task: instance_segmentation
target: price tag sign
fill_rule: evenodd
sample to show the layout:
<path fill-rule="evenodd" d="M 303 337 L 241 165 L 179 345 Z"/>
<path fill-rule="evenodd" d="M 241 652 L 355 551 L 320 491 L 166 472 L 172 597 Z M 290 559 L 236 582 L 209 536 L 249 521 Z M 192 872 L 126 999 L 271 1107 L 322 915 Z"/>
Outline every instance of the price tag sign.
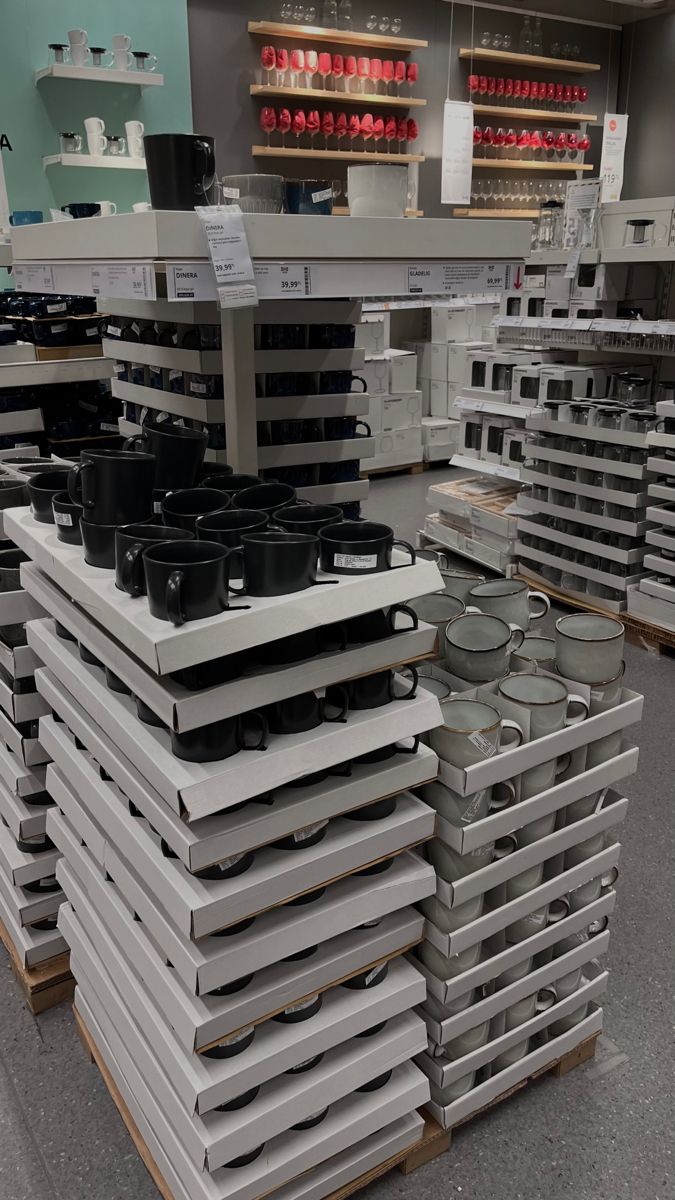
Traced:
<path fill-rule="evenodd" d="M 305 297 L 311 295 L 312 290 L 311 269 L 309 265 L 300 263 L 257 263 L 254 267 L 256 284 L 260 298 L 271 299 L 285 297 Z"/>
<path fill-rule="evenodd" d="M 581 247 L 577 247 L 571 251 L 564 272 L 564 278 L 573 279 L 576 275 L 581 260 L 582 252 L 583 252 Z"/>
<path fill-rule="evenodd" d="M 196 207 L 195 211 L 200 219 L 207 240 L 209 253 L 215 274 L 220 308 L 255 306 L 258 298 L 254 280 L 254 273 L 242 213 L 237 205 Z"/>
<path fill-rule="evenodd" d="M 92 295 L 115 299 L 137 299 L 156 300 L 156 288 L 154 271 L 150 263 L 102 263 L 91 266 L 91 283 Z"/>
<path fill-rule="evenodd" d="M 601 183 L 601 203 L 620 202 L 624 171 L 624 158 L 627 135 L 628 114 L 605 113 L 600 173 Z"/>
<path fill-rule="evenodd" d="M 50 265 L 42 264 L 34 264 L 26 265 L 14 264 L 13 275 L 17 290 L 29 292 L 36 292 L 51 293 L 55 292 L 53 269 Z"/>
<path fill-rule="evenodd" d="M 511 289 L 516 267 L 516 263 L 496 263 L 484 264 L 468 262 L 448 262 L 444 263 L 422 263 L 407 269 L 407 289 L 409 295 L 439 295 L 452 294 L 465 296 L 474 293 L 499 293 Z"/>
<path fill-rule="evenodd" d="M 169 301 L 209 301 L 214 302 L 218 300 L 214 271 L 210 262 L 179 262 L 166 264 L 167 277 L 167 296 Z"/>

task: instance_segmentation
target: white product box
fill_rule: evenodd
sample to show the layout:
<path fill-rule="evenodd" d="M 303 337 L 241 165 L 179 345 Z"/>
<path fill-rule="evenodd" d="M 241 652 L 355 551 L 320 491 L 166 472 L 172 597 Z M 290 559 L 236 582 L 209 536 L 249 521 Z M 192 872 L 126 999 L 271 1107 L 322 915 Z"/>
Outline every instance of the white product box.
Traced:
<path fill-rule="evenodd" d="M 431 378 L 431 342 L 426 340 L 424 341 L 403 341 L 402 348 L 417 355 L 417 366 L 418 378 Z"/>
<path fill-rule="evenodd" d="M 52 526 L 36 522 L 26 509 L 5 509 L 6 528 L 11 528 L 11 537 L 59 587 L 86 611 L 96 614 L 99 621 L 130 652 L 161 675 L 212 658 L 215 644 L 222 655 L 269 641 L 272 633 L 279 638 L 403 601 L 443 587 L 436 564 L 422 559 L 408 567 L 409 555 L 393 550 L 392 566 L 400 569 L 375 574 L 339 577 L 337 586 L 317 586 L 291 595 L 272 598 L 246 597 L 247 609 L 229 610 L 216 617 L 186 623 L 181 628 L 150 616 L 146 600 L 127 596 L 116 588 L 113 574 L 84 564 L 81 548 L 57 541 Z"/>
<path fill-rule="evenodd" d="M 571 297 L 572 279 L 566 275 L 566 264 L 550 265 L 546 269 L 544 294 L 547 302 L 553 303 L 557 306 L 567 306 Z"/>
<path fill-rule="evenodd" d="M 49 918 L 54 918 L 65 898 L 63 891 L 59 888 L 52 892 L 40 894 L 21 887 L 13 886 L 2 871 L 0 871 L 0 895 L 19 927 L 27 930 L 29 934 L 56 931 L 32 929 L 33 923 Z"/>
<path fill-rule="evenodd" d="M 330 885 L 314 903 L 262 914 L 246 932 L 226 938 L 205 938 L 198 944 L 179 935 L 162 910 L 157 907 L 132 869 L 112 853 L 108 855 L 114 871 L 109 872 L 127 902 L 141 917 L 152 939 L 172 963 L 178 977 L 192 994 L 202 996 L 225 984 L 278 963 L 280 959 L 345 933 L 363 923 L 364 905 L 371 921 L 406 907 L 434 893 L 435 873 L 431 867 L 413 854 L 400 855 L 384 875 L 346 878 Z M 48 833 L 67 856 L 68 864 L 84 888 L 88 891 L 87 873 L 92 871 L 79 852 L 79 837 L 64 816 L 53 810 L 48 815 Z M 97 848 L 89 845 L 90 854 L 96 856 Z"/>
<path fill-rule="evenodd" d="M 564 319 L 570 317 L 570 299 L 564 300 L 545 300 L 544 305 L 544 311 L 543 315 L 546 320 L 553 319 Z"/>
<path fill-rule="evenodd" d="M 522 427 L 506 427 L 503 437 L 501 462 L 505 465 L 519 468 L 527 456 L 527 447 L 533 440 L 533 435 L 522 428 Z"/>
<path fill-rule="evenodd" d="M 504 438 L 506 430 L 513 424 L 509 417 L 483 413 L 482 418 L 482 425 L 481 444 L 479 457 L 484 461 L 496 463 L 504 463 Z"/>
<path fill-rule="evenodd" d="M 264 671 L 196 692 L 189 691 L 169 677 L 159 678 L 126 653 L 125 649 L 85 615 L 38 569 L 32 565 L 25 574 L 31 590 L 42 599 L 52 615 L 98 658 L 125 682 L 135 696 L 139 696 L 170 728 L 180 731 L 196 728 L 204 723 L 236 714 L 316 687 L 320 688 L 374 671 L 407 663 L 432 651 L 435 644 L 436 628 L 421 623 L 417 630 L 406 629 L 407 618 L 397 619 L 398 631 L 392 637 L 333 653 L 327 653 L 295 665 Z"/>
<path fill-rule="evenodd" d="M 419 427 L 422 419 L 422 392 L 418 390 L 412 390 L 381 396 L 382 432 L 389 432 L 393 430 L 406 430 L 413 427 Z"/>
<path fill-rule="evenodd" d="M 572 284 L 571 300 L 610 301 L 619 301 L 625 299 L 628 280 L 628 266 L 619 264 L 579 264 Z M 643 294 L 639 291 L 634 292 L 631 286 L 631 298 L 637 299 Z M 653 293 L 653 289 L 644 293 L 647 297 Z"/>
<path fill-rule="evenodd" d="M 378 357 L 383 355 L 390 345 L 390 313 L 386 311 L 362 313 L 360 320 L 356 327 L 356 334 L 355 345 L 365 350 L 366 357 Z"/>
<path fill-rule="evenodd" d="M 540 389 L 540 376 L 544 367 L 544 363 L 532 363 L 524 366 L 514 367 L 512 374 L 511 401 L 514 405 L 533 408 L 538 404 Z"/>
<path fill-rule="evenodd" d="M 106 881 L 84 847 L 79 849 L 79 869 L 86 877 L 86 893 L 65 858 L 60 860 L 58 870 L 67 898 L 94 945 L 102 928 L 108 932 L 134 972 L 142 980 L 186 1051 L 190 1053 L 208 1048 L 247 1025 L 257 1025 L 311 995 L 319 993 L 379 964 L 408 951 L 421 940 L 424 918 L 413 909 L 405 909 L 382 918 L 377 927 L 355 929 L 321 944 L 313 955 L 294 962 L 278 962 L 260 971 L 244 990 L 223 996 L 195 996 L 188 991 L 154 944 L 143 922 L 137 921 L 116 885 Z"/>
<path fill-rule="evenodd" d="M 431 343 L 464 342 L 476 337 L 482 337 L 482 328 L 489 325 L 497 310 L 497 301 L 493 303 L 484 303 L 468 304 L 463 307 L 440 305 L 431 305 L 429 323 Z"/>
<path fill-rule="evenodd" d="M 443 461 L 459 451 L 460 422 L 431 417 L 423 419 L 422 426 L 423 451 L 425 461 Z"/>
<path fill-rule="evenodd" d="M 0 740 L 8 747 L 24 766 L 32 767 L 49 762 L 49 756 L 40 744 L 37 738 L 37 721 L 29 723 L 22 733 L 4 712 L 0 711 Z"/>
<path fill-rule="evenodd" d="M 453 384 L 443 381 L 432 380 L 428 382 L 429 396 L 429 410 L 432 417 L 447 419 L 452 415 L 452 408 L 455 396 L 460 388 L 461 384 Z"/>
<path fill-rule="evenodd" d="M 364 407 L 360 418 L 365 421 L 374 435 L 382 431 L 382 397 L 379 395 L 372 395 L 364 394 L 363 399 Z"/>
<path fill-rule="evenodd" d="M 19 623 L 46 615 L 42 607 L 22 588 L 14 591 L 0 593 L 0 626 Z"/>
<path fill-rule="evenodd" d="M 90 713 L 112 740 L 180 816 L 185 809 L 193 819 L 209 815 L 309 774 L 342 763 L 396 741 L 415 736 L 433 727 L 441 721 L 438 704 L 419 694 L 404 703 L 396 700 L 377 709 L 350 712 L 345 722 L 325 723 L 305 735 L 271 735 L 266 753 L 241 751 L 231 757 L 209 763 L 194 763 L 173 756 L 169 731 L 140 722 L 132 699 L 112 692 L 99 681 L 100 670 L 82 663 L 72 643 L 57 638 L 44 626 L 34 623 L 29 631 L 33 642 L 48 665 L 35 674 L 38 684 L 47 699 L 64 687 Z"/>
<path fill-rule="evenodd" d="M 656 584 L 670 592 L 672 599 L 665 599 L 644 590 L 648 584 L 651 585 L 652 580 L 641 580 L 639 588 L 631 587 L 627 590 L 627 607 L 628 611 L 641 619 L 675 633 L 675 588 L 671 586 Z"/>
<path fill-rule="evenodd" d="M 31 676 L 39 663 L 33 652 L 25 645 L 12 648 L 0 642 L 0 665 L 13 679 L 23 679 Z"/>
<path fill-rule="evenodd" d="M 16 839 L 25 839 L 44 835 L 46 828 L 46 815 L 51 803 L 48 796 L 46 804 L 27 804 L 22 797 L 9 791 L 4 785 L 0 782 L 0 814 Z"/>
<path fill-rule="evenodd" d="M 430 343 L 429 357 L 430 361 L 430 379 L 438 381 L 449 381 L 458 384 L 466 383 L 468 366 L 468 357 L 471 352 L 487 348 L 487 344 L 483 339 L 479 338 L 451 344 L 434 342 Z"/>
<path fill-rule="evenodd" d="M 15 693 L 4 681 L 0 679 L 0 705 L 9 718 L 16 724 L 35 721 L 47 711 L 44 701 L 37 692 Z"/>
<path fill-rule="evenodd" d="M 481 455 L 481 450 L 483 435 L 483 414 L 468 413 L 463 411 L 460 423 L 459 442 L 459 451 L 462 455 L 478 459 Z"/>
<path fill-rule="evenodd" d="M 363 367 L 359 369 L 359 374 L 365 381 L 367 386 L 366 390 L 371 395 L 380 395 L 388 393 L 391 389 L 390 384 L 390 364 L 387 358 L 373 358 L 366 361 Z"/>
<path fill-rule="evenodd" d="M 374 468 L 412 464 L 422 461 L 422 450 L 421 419 L 420 424 L 415 427 L 384 432 L 376 437 L 376 453 L 370 464 Z"/>
<path fill-rule="evenodd" d="M 510 402 L 511 396 L 512 371 L 514 367 L 542 361 L 547 353 L 537 354 L 520 351 L 498 350 L 474 351 L 467 354 L 466 373 L 463 394 L 470 398 L 481 398 L 488 397 L 506 403 Z"/>
<path fill-rule="evenodd" d="M 4 822 L 0 822 L 0 868 L 13 886 L 23 886 L 27 883 L 32 883 L 54 874 L 56 862 L 60 856 L 58 849 L 49 849 L 39 853 L 31 853 L 20 850 L 12 833 Z"/>
<path fill-rule="evenodd" d="M 0 918 L 12 942 L 16 959 L 23 967 L 35 967 L 57 955 L 65 953 L 68 949 L 67 943 L 58 930 L 44 930 L 25 928 L 18 924 L 14 913 L 0 890 Z"/>
<path fill-rule="evenodd" d="M 417 386 L 418 363 L 416 354 L 405 350 L 389 349 L 388 356 L 390 369 L 389 380 L 389 392 L 394 393 L 414 392 Z"/>
<path fill-rule="evenodd" d="M 416 844 L 433 835 L 434 812 L 408 792 L 397 798 L 395 813 L 380 821 L 366 822 L 369 838 L 362 823 L 337 818 L 331 822 L 321 842 L 298 852 L 267 847 L 259 849 L 250 868 L 241 875 L 221 881 L 201 879 L 191 874 L 178 859 L 167 858 L 145 819 L 131 816 L 126 799 L 101 780 L 88 762 L 81 763 L 78 780 L 66 780 L 52 763 L 48 769 L 49 789 L 57 803 L 71 814 L 77 827 L 81 824 L 73 806 L 77 804 L 144 881 L 150 892 L 174 922 L 177 929 L 189 937 L 200 938 L 258 914 Z M 107 869 L 107 842 L 103 845 L 103 866 Z"/>
<path fill-rule="evenodd" d="M 19 796 L 34 796 L 43 791 L 45 787 L 45 768 L 41 766 L 34 767 L 32 770 L 25 767 L 21 761 L 9 747 L 4 745 L 0 742 L 0 778 L 5 784 L 8 791 Z"/>
<path fill-rule="evenodd" d="M 623 247 L 627 219 L 654 219 L 654 245 L 659 246 L 675 245 L 675 221 L 674 217 L 675 197 L 662 197 L 623 201 L 601 206 L 599 212 L 599 247 L 606 249 L 624 250 L 624 254 L 618 256 L 627 259 L 634 254 L 637 262 L 643 252 L 641 246 Z M 651 253 L 652 248 L 648 247 L 647 254 Z"/>
<path fill-rule="evenodd" d="M 582 366 L 555 364 L 544 364 L 539 372 L 540 386 L 539 398 L 542 402 L 553 398 L 568 400 L 575 398 L 584 399 L 596 394 L 593 389 L 596 377 L 590 368 Z M 606 373 L 603 374 L 606 382 Z"/>
<path fill-rule="evenodd" d="M 169 1166 L 170 1172 L 183 1188 L 183 1200 L 255 1200 L 266 1187 L 279 1188 L 307 1172 L 353 1146 L 355 1140 L 364 1139 L 408 1114 L 428 1097 L 428 1080 L 410 1063 L 399 1068 L 386 1087 L 375 1093 L 349 1097 L 337 1104 L 322 1124 L 297 1136 L 277 1139 L 264 1157 L 233 1174 L 216 1172 L 213 1176 L 196 1171 L 175 1132 L 175 1128 L 160 1107 L 121 1040 L 114 1039 L 111 1049 L 85 996 L 78 987 L 76 991 L 76 1005 L 93 1037 L 122 1097 L 154 1159 Z"/>
<path fill-rule="evenodd" d="M 597 318 L 604 319 L 616 317 L 618 301 L 608 301 L 586 300 L 571 298 L 569 303 L 568 310 L 565 315 L 572 319 Z"/>
<path fill-rule="evenodd" d="M 430 379 L 423 378 L 418 375 L 418 387 L 422 393 L 422 413 L 423 417 L 427 417 L 431 416 L 431 402 L 430 389 L 431 383 Z"/>

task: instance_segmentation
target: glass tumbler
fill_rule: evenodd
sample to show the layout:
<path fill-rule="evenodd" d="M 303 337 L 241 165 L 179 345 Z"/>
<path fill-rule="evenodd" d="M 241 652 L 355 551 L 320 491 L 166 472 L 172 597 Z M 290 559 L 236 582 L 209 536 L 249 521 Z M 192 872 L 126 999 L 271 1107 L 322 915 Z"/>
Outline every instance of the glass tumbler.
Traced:
<path fill-rule="evenodd" d="M 82 149 L 82 138 L 77 134 L 73 132 L 64 132 L 60 134 L 60 146 L 62 154 L 79 154 Z"/>
<path fill-rule="evenodd" d="M 626 221 L 623 246 L 642 245 L 653 245 L 655 240 L 655 221 L 651 219 L 631 219 Z"/>

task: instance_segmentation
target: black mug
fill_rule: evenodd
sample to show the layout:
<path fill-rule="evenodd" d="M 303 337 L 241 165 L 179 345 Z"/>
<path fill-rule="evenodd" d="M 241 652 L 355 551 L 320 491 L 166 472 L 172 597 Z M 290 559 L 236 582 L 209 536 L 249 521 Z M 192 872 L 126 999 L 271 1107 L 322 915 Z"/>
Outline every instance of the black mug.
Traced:
<path fill-rule="evenodd" d="M 399 742 L 380 747 L 359 756 L 353 762 L 363 764 L 374 764 L 389 760 L 399 754 L 403 754 L 412 755 L 418 752 L 420 740 L 416 734 L 412 739 L 412 745 L 409 747 L 403 745 Z"/>
<path fill-rule="evenodd" d="M 100 449 L 102 450 L 82 450 L 80 461 L 69 473 L 67 487 L 72 502 L 82 504 L 86 521 L 91 524 L 118 525 L 148 520 L 153 514 L 153 491 L 156 459 L 154 455 L 127 451 Z"/>
<path fill-rule="evenodd" d="M 80 522 L 80 529 L 84 553 L 84 562 L 101 569 L 115 569 L 115 536 L 117 525 L 106 525 L 94 524 L 81 517 Z"/>
<path fill-rule="evenodd" d="M 131 524 L 117 528 L 115 534 L 115 580 L 117 588 L 133 596 L 140 596 L 146 593 L 145 576 L 142 557 L 143 550 L 147 547 L 169 541 L 182 540 L 190 540 L 193 535 L 181 528 L 157 525 L 150 523 Z"/>
<path fill-rule="evenodd" d="M 246 474 L 236 473 L 229 473 L 222 481 L 218 479 L 217 485 L 211 476 L 204 476 L 200 481 L 200 486 L 217 486 L 218 490 L 224 491 L 232 497 L 245 489 L 248 489 L 262 483 L 261 477 Z"/>
<path fill-rule="evenodd" d="M 348 619 L 345 623 L 348 644 L 356 644 L 377 641 L 392 636 L 397 632 L 395 620 L 396 616 L 400 614 L 410 617 L 411 625 L 401 632 L 417 630 L 419 623 L 418 617 L 412 608 L 404 604 L 392 605 L 389 610 L 378 610 Z"/>
<path fill-rule="evenodd" d="M 275 512 L 272 517 L 273 523 L 288 532 L 302 532 L 316 534 L 327 525 L 343 521 L 343 511 L 336 506 L 328 505 L 290 505 Z"/>
<path fill-rule="evenodd" d="M 193 211 L 195 206 L 213 204 L 215 197 L 216 168 L 214 142 L 212 137 L 193 134 L 179 134 L 166 133 L 145 135 L 143 141 L 152 208 L 158 210 L 176 210 Z"/>
<path fill-rule="evenodd" d="M 283 735 L 306 732 L 319 727 L 324 722 L 334 723 L 344 722 L 349 706 L 347 692 L 344 687 L 336 686 L 331 689 L 330 696 L 320 697 L 311 691 L 277 701 L 267 706 L 264 710 L 271 733 Z M 334 715 L 329 715 L 329 710 L 332 706 L 336 710 Z"/>
<path fill-rule="evenodd" d="M 39 522 L 54 524 L 54 513 L 52 505 L 52 500 L 55 495 L 65 490 L 68 483 L 69 472 L 62 469 L 38 472 L 30 476 L 27 485 L 27 489 L 34 518 Z"/>
<path fill-rule="evenodd" d="M 77 202 L 68 204 L 61 206 L 61 211 L 76 219 L 80 219 L 89 218 L 100 215 L 100 206 L 98 203 L 86 202 Z"/>
<path fill-rule="evenodd" d="M 410 688 L 404 692 L 397 692 L 396 683 L 396 672 L 390 669 L 374 673 L 351 680 L 345 685 L 349 701 L 349 708 L 356 711 L 373 709 L 386 705 L 394 701 L 410 699 L 415 696 L 418 684 L 418 673 L 413 665 L 402 669 L 410 672 L 412 679 Z M 332 686 L 326 693 L 332 701 L 334 693 Z"/>
<path fill-rule="evenodd" d="M 249 509 L 266 512 L 270 518 L 275 511 L 290 506 L 296 502 L 296 490 L 288 484 L 270 482 L 248 487 L 241 491 L 237 492 L 233 502 L 236 508 Z"/>
<path fill-rule="evenodd" d="M 196 536 L 196 521 L 201 516 L 221 511 L 230 508 L 231 498 L 224 492 L 202 486 L 168 493 L 161 502 L 161 513 L 166 524 L 187 530 Z"/>
<path fill-rule="evenodd" d="M 195 486 L 207 446 L 208 436 L 205 432 L 167 422 L 148 422 L 142 426 L 142 432 L 127 439 L 124 443 L 124 450 L 134 450 L 139 446 L 156 457 L 154 487 L 160 489 L 173 490 Z"/>
<path fill-rule="evenodd" d="M 293 664 L 311 659 L 322 653 L 329 651 L 343 651 L 346 647 L 346 636 L 344 624 L 337 624 L 310 629 L 262 644 L 256 648 L 256 662 L 265 669 L 271 666 L 279 666 Z"/>
<path fill-rule="evenodd" d="M 250 510 L 244 510 L 232 508 L 207 514 L 198 518 L 196 522 L 196 537 L 219 543 L 230 548 L 238 547 L 244 534 L 261 531 L 267 527 L 269 519 L 266 513 Z"/>
<path fill-rule="evenodd" d="M 301 591 L 319 583 L 316 577 L 319 541 L 316 535 L 266 531 L 261 533 L 242 535 L 242 545 L 231 552 L 234 561 L 231 566 L 231 574 L 239 574 L 243 581 L 243 589 L 231 589 L 237 595 L 247 594 L 253 596 L 279 596 Z"/>
<path fill-rule="evenodd" d="M 169 621 L 176 625 L 217 615 L 229 608 L 229 577 L 231 552 L 217 543 L 183 540 L 153 546 L 143 550 L 143 558 L 149 607 L 152 615 L 161 620 Z"/>
<path fill-rule="evenodd" d="M 197 482 L 202 485 L 208 477 L 214 476 L 233 475 L 233 468 L 228 464 L 224 463 L 204 462 L 199 468 L 197 474 Z M 213 484 L 208 484 L 205 486 L 216 486 Z"/>
<path fill-rule="evenodd" d="M 214 659 L 172 672 L 170 677 L 177 683 L 190 691 L 200 691 L 207 688 L 215 687 L 239 677 L 245 672 L 251 661 L 250 651 L 238 651 Z"/>
<path fill-rule="evenodd" d="M 54 520 L 56 527 L 57 538 L 66 543 L 76 545 L 82 545 L 80 526 L 80 520 L 83 514 L 82 506 L 71 501 L 66 490 L 56 493 L 52 497 L 52 505 Z"/>
<path fill-rule="evenodd" d="M 29 497 L 25 481 L 11 479 L 0 481 L 0 509 L 24 506 L 29 504 Z"/>
<path fill-rule="evenodd" d="M 268 730 L 265 715 L 259 712 L 250 712 L 243 715 L 225 718 L 195 729 L 181 732 L 171 731 L 172 752 L 176 757 L 186 761 L 197 762 L 209 762 L 222 760 L 230 757 L 242 750 L 265 750 Z M 257 725 L 257 737 L 252 743 L 247 743 L 247 734 L 252 732 L 252 725 Z"/>
<path fill-rule="evenodd" d="M 391 557 L 394 545 L 402 547 L 410 553 L 412 563 L 400 565 L 413 565 L 416 560 L 415 549 L 407 542 L 394 538 L 392 529 L 383 524 L 368 521 L 358 522 L 345 522 L 325 527 L 319 534 L 321 546 L 321 569 L 329 574 L 360 575 L 392 569 Z"/>

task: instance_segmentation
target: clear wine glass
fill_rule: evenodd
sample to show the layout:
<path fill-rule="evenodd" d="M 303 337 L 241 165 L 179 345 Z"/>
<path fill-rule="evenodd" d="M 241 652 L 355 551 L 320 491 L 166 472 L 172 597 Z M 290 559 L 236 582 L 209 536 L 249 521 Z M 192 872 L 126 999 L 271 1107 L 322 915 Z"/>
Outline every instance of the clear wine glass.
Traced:
<path fill-rule="evenodd" d="M 371 14 L 366 21 L 366 29 L 370 32 L 374 31 L 377 27 L 378 23 L 378 16 L 375 14 Z"/>
<path fill-rule="evenodd" d="M 294 22 L 299 24 L 304 23 L 305 16 L 305 12 L 304 5 L 297 4 L 294 5 L 292 17 L 293 21 Z"/>
<path fill-rule="evenodd" d="M 280 17 L 281 21 L 285 22 L 290 20 L 292 16 L 293 12 L 293 7 L 292 3 L 282 3 L 280 10 Z"/>
<path fill-rule="evenodd" d="M 492 207 L 494 196 L 494 181 L 490 178 L 488 178 L 483 181 L 482 188 L 484 200 L 484 207 L 487 209 Z"/>
<path fill-rule="evenodd" d="M 507 34 L 503 35 L 503 49 L 507 50 L 511 49 L 513 42 L 512 36 Z"/>
<path fill-rule="evenodd" d="M 470 207 L 477 210 L 480 206 L 480 201 L 482 196 L 481 181 L 474 176 L 472 179 L 472 183 L 470 195 Z"/>
<path fill-rule="evenodd" d="M 402 22 L 401 18 L 393 17 L 391 24 L 391 30 L 392 34 L 396 35 L 400 33 L 402 28 Z"/>
<path fill-rule="evenodd" d="M 493 36 L 492 41 L 492 47 L 495 49 L 501 49 L 503 46 L 503 35 L 498 32 Z"/>
<path fill-rule="evenodd" d="M 378 28 L 381 33 L 385 33 L 389 30 L 391 22 L 389 16 L 383 15 L 379 20 Z"/>
<path fill-rule="evenodd" d="M 484 47 L 490 47 L 492 43 L 492 34 L 487 30 L 482 32 L 480 39 L 480 45 Z"/>
<path fill-rule="evenodd" d="M 313 27 L 316 23 L 317 15 L 317 10 L 315 6 L 308 6 L 305 12 L 305 23 Z"/>

